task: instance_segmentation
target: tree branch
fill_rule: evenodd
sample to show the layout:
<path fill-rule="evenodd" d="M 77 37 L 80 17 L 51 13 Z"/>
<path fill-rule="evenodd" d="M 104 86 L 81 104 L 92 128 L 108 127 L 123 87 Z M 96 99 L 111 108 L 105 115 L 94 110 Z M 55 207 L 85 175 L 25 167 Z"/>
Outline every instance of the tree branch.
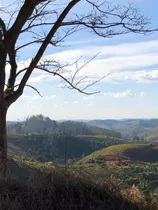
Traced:
<path fill-rule="evenodd" d="M 0 29 L 2 32 L 3 37 L 6 33 L 6 27 L 4 22 L 0 17 Z"/>
<path fill-rule="evenodd" d="M 15 45 L 16 42 L 19 36 L 20 32 L 25 24 L 28 20 L 28 19 L 32 14 L 36 6 L 40 3 L 45 1 L 47 0 L 25 0 L 25 1 L 19 12 L 19 13 L 14 23 L 11 28 L 7 31 L 5 39 L 5 45 L 6 49 L 7 49 L 11 48 L 9 47 Z"/>
<path fill-rule="evenodd" d="M 24 86 L 29 87 L 34 90 L 34 91 L 38 93 L 39 96 L 43 97 L 37 89 L 33 86 L 27 84 Z M 17 85 L 15 85 L 14 88 L 19 86 L 19 84 Z"/>
<path fill-rule="evenodd" d="M 26 72 L 24 76 L 21 81 L 21 82 L 17 91 L 23 91 L 24 88 L 32 72 L 40 60 L 43 54 L 50 42 L 52 38 L 60 26 L 62 22 L 65 18 L 69 12 L 80 0 L 72 0 L 67 6 L 61 14 L 56 22 L 46 37 L 39 50 L 31 63 Z"/>
<path fill-rule="evenodd" d="M 6 33 L 4 39 L 5 47 L 9 56 L 9 62 L 11 66 L 11 70 L 8 85 L 9 89 L 13 86 L 18 75 L 24 72 L 24 74 L 16 91 L 8 96 L 13 101 L 22 94 L 25 86 L 34 69 L 38 68 L 46 72 L 51 73 L 67 82 L 69 88 L 78 90 L 80 92 L 84 92 L 84 89 L 101 80 L 92 81 L 85 87 L 80 89 L 78 85 L 86 81 L 88 77 L 80 77 L 76 81 L 76 77 L 82 68 L 90 62 L 86 63 L 79 67 L 78 62 L 75 63 L 77 71 L 72 76 L 71 72 L 67 71 L 61 66 L 57 68 L 53 71 L 48 70 L 52 67 L 50 62 L 45 62 L 45 65 L 38 65 L 45 51 L 50 44 L 54 47 L 59 43 L 63 42 L 66 37 L 80 30 L 87 29 L 93 32 L 100 37 L 106 38 L 129 33 L 142 33 L 144 34 L 153 32 L 158 30 L 157 28 L 153 29 L 147 28 L 150 23 L 148 19 L 141 15 L 138 9 L 133 8 L 133 4 L 129 4 L 127 7 L 113 6 L 108 2 L 100 0 L 92 1 L 94 0 L 86 0 L 87 6 L 91 6 L 91 11 L 87 14 L 77 14 L 73 17 L 70 18 L 67 16 L 70 11 L 80 0 L 70 0 L 68 5 L 63 4 L 64 8 L 60 14 L 61 8 L 54 7 L 51 4 L 55 0 L 25 0 L 11 28 Z M 16 52 L 21 49 L 34 44 L 41 44 L 36 54 L 30 63 L 29 66 L 16 72 L 17 67 L 16 64 Z M 19 36 L 22 36 L 24 32 L 29 33 L 29 38 L 33 38 L 32 40 L 17 47 L 17 43 Z M 71 75 L 71 81 L 61 75 L 61 71 L 62 71 Z M 5 69 L 4 63 L 2 62 L 0 57 L 0 69 Z M 4 73 L 0 72 L 0 81 L 2 76 L 4 81 L 5 79 Z M 57 33 L 59 28 L 63 29 L 61 33 Z M 41 27 L 41 33 L 38 32 L 39 27 Z M 48 7 L 46 7 L 51 5 L 53 10 Z"/>
<path fill-rule="evenodd" d="M 54 76 L 58 76 L 59 77 L 68 84 L 70 85 L 66 87 L 70 88 L 68 89 L 72 89 L 77 90 L 77 91 L 86 95 L 91 95 L 99 93 L 101 91 L 98 91 L 90 93 L 84 91 L 86 88 L 84 88 L 84 90 L 81 89 L 76 86 L 72 83 L 65 77 L 61 75 L 61 74 L 57 72 L 49 71 L 48 69 L 41 67 L 37 67 L 37 68 L 46 72 L 49 73 L 53 74 Z M 90 86 L 91 85 L 87 86 L 87 88 L 90 87 Z M 92 83 L 91 87 L 93 85 Z"/>

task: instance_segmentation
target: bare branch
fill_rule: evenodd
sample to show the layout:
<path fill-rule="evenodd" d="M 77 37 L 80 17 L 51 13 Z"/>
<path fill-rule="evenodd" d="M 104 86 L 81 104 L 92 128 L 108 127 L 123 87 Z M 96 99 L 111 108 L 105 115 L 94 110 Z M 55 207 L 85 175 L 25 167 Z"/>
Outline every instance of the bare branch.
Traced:
<path fill-rule="evenodd" d="M 142 34 L 151 33 L 155 31 L 158 31 L 158 28 L 153 29 L 147 28 L 150 24 L 150 20 L 141 15 L 139 10 L 133 7 L 133 4 L 129 4 L 129 5 L 125 7 L 117 6 L 109 6 L 110 4 L 105 1 L 98 1 L 94 2 L 92 1 L 86 0 L 88 4 L 92 6 L 92 12 L 86 15 L 80 15 L 80 16 L 76 14 L 76 18 L 73 19 L 66 22 L 62 22 L 60 27 L 72 27 L 77 26 L 82 28 L 83 29 L 89 29 L 101 37 L 107 38 L 112 37 L 118 35 L 130 33 L 138 33 Z M 26 28 L 21 31 L 21 33 L 25 31 L 25 30 L 29 31 L 31 29 L 36 28 L 34 27 L 50 26 L 55 24 L 55 21 L 45 21 L 33 22 Z M 103 10 L 102 8 L 105 8 L 106 6 L 107 8 Z"/>
<path fill-rule="evenodd" d="M 39 39 L 38 39 L 24 44 L 16 48 L 16 52 L 21 49 L 24 48 L 33 44 L 41 43 L 44 39 L 45 38 L 41 39 L 43 38 Z"/>
<path fill-rule="evenodd" d="M 24 86 L 29 87 L 38 93 L 39 96 L 43 97 L 37 89 L 33 86 L 27 84 Z M 15 85 L 14 88 L 19 86 L 19 84 L 17 85 Z"/>
<path fill-rule="evenodd" d="M 61 73 L 56 72 L 48 71 L 50 70 L 40 67 L 36 67 L 39 69 L 48 73 L 50 73 L 54 75 L 54 76 L 58 76 L 59 77 L 68 84 L 69 84 L 68 88 L 71 89 L 77 90 L 78 92 L 88 95 L 96 94 L 100 92 L 100 91 L 90 93 L 86 92 L 85 91 L 80 89 L 80 88 L 77 87 L 73 84 L 65 77 L 60 74 Z"/>
<path fill-rule="evenodd" d="M 19 86 L 19 91 L 23 91 L 24 88 L 32 72 L 38 63 L 47 47 L 49 44 L 52 38 L 58 29 L 65 18 L 66 16 L 69 12 L 80 0 L 72 0 L 67 6 L 61 14 L 56 22 L 46 37 L 40 48 L 35 57 L 31 63 L 24 76 L 21 81 L 20 85 Z"/>
<path fill-rule="evenodd" d="M 88 7 L 92 9 L 86 14 L 74 14 L 71 18 L 67 16 L 70 11 L 80 0 L 71 0 L 68 5 L 64 4 L 61 6 L 64 8 L 56 8 L 55 4 L 51 4 L 56 0 L 25 0 L 22 6 L 19 3 L 20 7 L 19 12 L 11 28 L 6 33 L 4 41 L 7 51 L 11 68 L 8 86 L 12 87 L 15 82 L 15 80 L 22 72 L 24 74 L 19 85 L 16 94 L 21 95 L 26 84 L 34 69 L 38 69 L 45 70 L 45 72 L 54 74 L 54 76 L 58 76 L 64 80 L 62 73 L 67 73 L 70 77 L 68 80 L 65 76 L 65 82 L 67 82 L 69 88 L 73 88 L 77 86 L 78 90 L 81 84 L 88 80 L 88 76 L 78 76 L 81 69 L 83 69 L 90 61 L 98 55 L 96 55 L 90 60 L 81 65 L 79 65 L 78 61 L 74 62 L 77 70 L 73 75 L 71 71 L 65 69 L 70 65 L 69 64 L 59 65 L 59 62 L 45 60 L 43 63 L 39 63 L 48 45 L 52 45 L 52 47 L 58 46 L 69 36 L 81 30 L 87 29 L 99 36 L 105 38 L 111 38 L 111 37 L 129 33 L 142 33 L 144 34 L 153 32 L 158 30 L 157 28 L 153 29 L 148 28 L 150 21 L 142 15 L 141 15 L 139 10 L 134 8 L 132 3 L 125 6 L 113 5 L 106 1 L 102 0 L 98 0 L 94 1 L 90 0 L 86 0 Z M 16 64 L 16 53 L 20 50 L 36 44 L 40 45 L 39 49 L 34 57 L 28 66 L 16 73 L 17 69 Z M 28 33 L 29 41 L 23 44 L 18 46 L 19 35 L 21 37 L 24 33 Z M 86 88 L 95 83 L 100 80 L 88 82 L 90 83 L 80 90 L 84 92 Z M 14 80 L 10 79 L 14 77 Z"/>
<path fill-rule="evenodd" d="M 77 69 L 75 73 L 72 77 L 72 81 L 71 81 L 73 84 L 75 77 L 76 79 L 76 76 L 81 70 L 82 69 L 85 67 L 93 60 L 100 54 L 100 52 L 98 53 L 90 59 L 87 61 L 82 65 L 80 66 L 82 67 L 78 67 L 78 61 L 83 57 L 81 57 L 75 62 L 76 66 L 76 70 Z"/>
<path fill-rule="evenodd" d="M 28 69 L 28 67 L 25 68 L 19 71 L 16 75 L 16 77 L 20 74 Z"/>
<path fill-rule="evenodd" d="M 20 32 L 25 24 L 28 20 L 28 19 L 32 14 L 36 6 L 40 3 L 45 1 L 47 0 L 25 0 L 25 1 L 19 12 L 15 21 L 11 28 L 7 31 L 5 39 L 7 49 L 11 47 L 9 46 L 15 45 L 16 42 L 19 36 Z"/>

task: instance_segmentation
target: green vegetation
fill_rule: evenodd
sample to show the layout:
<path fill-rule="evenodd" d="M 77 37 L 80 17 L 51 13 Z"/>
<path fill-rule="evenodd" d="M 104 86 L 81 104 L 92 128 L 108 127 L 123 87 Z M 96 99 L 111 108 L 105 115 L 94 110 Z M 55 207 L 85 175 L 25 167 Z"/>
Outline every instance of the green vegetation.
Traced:
<path fill-rule="evenodd" d="M 15 162 L 10 162 L 10 166 L 14 166 L 14 172 L 17 171 L 18 181 L 15 176 L 14 180 L 10 179 L 7 181 L 0 182 L 0 190 L 1 198 L 0 207 L 1 209 L 18 210 L 25 209 L 23 210 L 32 209 L 37 210 L 42 209 L 55 210 L 59 209 L 63 210 L 67 209 L 69 210 L 73 209 L 82 210 L 110 209 L 115 210 L 115 209 L 130 210 L 157 210 L 157 205 L 155 202 L 148 199 L 145 196 L 137 187 L 133 186 L 127 189 L 121 188 L 121 185 L 112 177 L 108 178 L 105 176 L 100 179 L 96 179 L 96 174 L 91 174 L 83 173 L 79 170 L 68 169 L 64 170 L 60 168 L 56 169 L 46 170 L 46 168 L 33 170 L 32 171 L 28 170 L 28 166 L 26 163 L 19 165 Z M 19 175 L 20 174 L 25 174 L 25 177 Z M 14 174 L 11 174 L 12 179 Z M 26 175 L 26 170 L 27 172 L 27 178 Z M 90 170 L 91 172 L 94 170 Z M 21 179 L 25 178 L 25 180 Z"/>
<path fill-rule="evenodd" d="M 57 122 L 53 120 L 52 120 L 48 117 L 44 117 L 43 115 L 39 115 L 33 116 L 35 115 L 32 116 L 27 118 L 24 122 L 20 122 L 9 124 L 7 125 L 8 134 L 14 134 L 12 135 L 19 134 L 39 133 L 58 133 L 76 135 L 103 135 L 110 136 L 118 138 L 121 138 L 121 134 L 118 132 L 110 130 L 92 126 L 87 125 L 86 123 L 76 121 L 71 121 Z"/>
<path fill-rule="evenodd" d="M 68 121 L 60 122 L 53 121 L 48 118 L 39 115 L 30 117 L 24 122 L 11 125 L 12 132 L 8 132 L 8 149 L 9 157 L 8 164 L 10 177 L 15 180 L 14 184 L 19 190 L 20 186 L 22 194 L 18 194 L 23 197 L 23 189 L 28 189 L 32 191 L 27 191 L 34 200 L 34 195 L 38 196 L 38 201 L 35 205 L 44 205 L 39 202 L 42 198 L 43 190 L 48 192 L 50 199 L 46 205 L 52 205 L 52 199 L 58 206 L 50 209 L 62 209 L 64 205 L 73 205 L 72 209 L 78 209 L 78 205 L 84 206 L 88 209 L 94 209 L 98 208 L 103 209 L 105 205 L 111 205 L 113 202 L 107 204 L 106 199 L 112 199 L 106 195 L 111 196 L 114 201 L 113 207 L 124 205 L 122 209 L 143 209 L 156 210 L 155 202 L 157 202 L 158 196 L 158 146 L 149 144 L 137 136 L 129 140 L 121 138 L 120 133 L 103 128 L 98 128 L 94 126 L 85 125 L 85 123 Z M 33 202 L 26 194 L 26 197 L 30 203 L 28 208 L 32 208 Z M 83 200 L 78 202 L 74 199 L 75 193 Z M 53 177 L 58 173 L 57 183 L 52 182 Z M 12 188 L 12 183 L 6 183 L 8 191 Z M 15 202 L 16 196 L 15 199 L 10 198 L 10 207 Z M 26 205 L 22 199 L 19 209 Z M 56 199 L 59 196 L 63 203 Z M 54 161 L 49 166 L 48 161 Z M 38 188 L 41 194 L 36 194 Z M 51 184 L 47 185 L 48 179 Z M 45 183 L 47 188 L 42 187 Z M 28 125 L 26 133 L 25 126 Z M 68 194 L 72 199 L 72 200 L 68 198 Z M 59 194 L 63 195 L 62 199 Z M 62 173 L 62 177 L 58 176 Z"/>
<path fill-rule="evenodd" d="M 101 160 L 102 158 L 103 160 L 107 157 L 105 156 L 114 156 L 114 160 L 116 160 L 115 157 L 117 158 L 118 157 L 122 158 L 126 160 L 131 159 L 132 161 L 136 161 L 153 162 L 157 162 L 158 160 L 158 147 L 152 146 L 154 145 L 140 144 L 121 144 L 119 145 L 114 145 L 103 149 L 95 152 L 85 157 L 77 163 L 79 163 L 80 164 L 90 162 L 94 160 L 97 161 L 97 159 Z"/>
<path fill-rule="evenodd" d="M 158 142 L 158 127 L 151 129 L 144 132 L 139 136 L 141 136 L 145 137 L 145 139 L 151 142 L 151 141 L 154 142 Z"/>
<path fill-rule="evenodd" d="M 68 159 L 76 158 L 80 159 L 83 153 L 86 155 L 88 155 L 95 151 L 111 145 L 114 144 L 120 144 L 124 143 L 124 140 L 116 138 L 117 137 L 99 136 L 88 136 L 90 135 L 85 136 L 79 135 L 80 136 L 76 136 L 54 133 L 56 134 L 32 134 L 26 135 L 28 134 L 14 135 L 9 135 L 8 138 L 8 146 L 9 156 L 11 157 L 18 156 L 22 156 L 26 157 L 28 156 L 34 159 L 35 160 L 43 162 L 56 160 L 57 161 L 63 162 L 65 158 Z"/>
<path fill-rule="evenodd" d="M 100 163 L 90 164 L 77 164 L 73 167 L 82 172 L 87 173 L 93 176 L 94 178 L 95 179 L 100 180 L 105 179 L 109 179 L 111 176 L 115 178 L 117 183 L 120 185 L 121 189 L 127 189 L 134 185 L 140 189 L 146 196 L 150 197 L 154 197 L 158 198 L 158 163 L 157 163 L 136 162 L 129 164 L 127 164 L 123 163 L 118 165 L 105 163 L 99 164 Z"/>
<path fill-rule="evenodd" d="M 50 165 L 43 163 L 35 161 L 30 158 L 17 157 L 14 159 L 8 159 L 8 173 L 10 178 L 11 176 L 11 179 L 19 180 L 25 182 L 27 182 L 26 181 L 30 175 L 30 173 L 34 173 L 43 170 L 45 171 L 54 169 L 56 167 L 55 164 L 51 165 Z"/>
<path fill-rule="evenodd" d="M 149 132 L 154 133 L 156 134 L 154 134 L 157 139 L 158 135 L 157 129 L 158 125 L 158 119 L 129 119 L 125 120 L 97 120 L 89 121 L 88 123 L 89 125 L 103 128 L 113 130 L 120 132 L 122 136 L 128 138 L 128 139 L 132 139 L 137 136 L 139 136 L 142 138 L 146 138 L 146 134 Z M 150 139 L 149 137 L 148 139 Z"/>
<path fill-rule="evenodd" d="M 49 117 L 45 117 L 42 115 L 28 117 L 25 122 L 20 122 L 16 124 L 12 124 L 8 125 L 8 146 L 9 156 L 12 157 L 18 156 L 20 155 L 26 157 L 28 156 L 34 159 L 34 160 L 43 162 L 50 161 L 56 161 L 62 163 L 69 159 L 73 159 L 75 158 L 80 159 L 83 153 L 86 155 L 88 155 L 95 151 L 114 144 L 121 144 L 127 141 L 122 139 L 120 133 L 101 128 L 87 126 L 85 123 L 79 122 L 68 121 L 60 122 L 52 121 Z"/>

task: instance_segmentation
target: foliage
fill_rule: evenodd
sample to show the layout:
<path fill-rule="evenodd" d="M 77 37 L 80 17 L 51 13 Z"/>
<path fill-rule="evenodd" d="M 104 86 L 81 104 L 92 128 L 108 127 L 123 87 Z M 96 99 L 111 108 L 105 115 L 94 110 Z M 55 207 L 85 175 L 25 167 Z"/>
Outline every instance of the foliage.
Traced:
<path fill-rule="evenodd" d="M 158 119 L 129 119 L 125 120 L 97 120 L 89 121 L 88 124 L 91 125 L 98 127 L 114 130 L 120 132 L 122 136 L 130 139 L 131 137 L 132 139 L 137 136 L 141 137 L 140 139 L 141 141 L 141 138 L 146 138 L 146 136 L 149 140 L 148 135 L 148 133 L 151 133 L 152 136 L 152 132 L 155 137 L 158 137 L 157 126 L 158 128 Z"/>
<path fill-rule="evenodd" d="M 86 123 L 77 121 L 67 121 L 59 122 L 52 120 L 48 117 L 46 117 L 40 114 L 41 115 L 35 115 L 25 118 L 27 119 L 23 122 L 20 122 L 12 124 L 10 124 L 7 126 L 8 134 L 19 134 L 38 133 L 55 133 L 55 132 L 67 134 L 76 135 L 106 135 L 110 137 L 110 136 L 118 138 L 121 138 L 121 136 L 119 132 L 113 131 L 106 129 L 101 128 L 92 126 L 88 126 Z"/>
<path fill-rule="evenodd" d="M 158 148 L 152 145 L 144 144 L 122 144 L 118 145 L 113 145 L 109 147 L 97 151 L 82 159 L 78 162 L 80 164 L 89 162 L 93 160 L 101 160 L 101 159 L 105 160 L 106 158 L 106 156 L 113 156 L 115 161 L 118 158 L 124 159 L 126 160 L 131 159 L 132 161 L 136 161 L 153 162 L 157 162 L 158 160 Z"/>
<path fill-rule="evenodd" d="M 158 199 L 158 163 L 133 162 L 135 163 L 127 164 L 123 163 L 118 165 L 115 165 L 106 163 L 82 164 L 80 165 L 76 164 L 74 165 L 74 169 L 79 170 L 81 174 L 82 173 L 91 175 L 95 178 L 93 179 L 99 180 L 110 179 L 111 177 L 116 178 L 116 182 L 120 185 L 121 189 L 129 189 L 134 185 L 149 198 L 151 197 L 154 198 Z"/>
<path fill-rule="evenodd" d="M 37 170 L 36 172 L 30 174 L 28 178 L 28 182 L 23 182 L 23 183 L 19 180 L 14 180 L 10 179 L 7 181 L 0 181 L 0 190 L 1 198 L 0 207 L 1 209 L 18 210 L 24 209 L 25 210 L 29 209 L 40 210 L 46 209 L 51 210 L 58 210 L 56 209 L 66 210 L 64 209 L 70 210 L 74 209 L 79 210 L 90 210 L 109 209 L 113 210 L 117 209 L 128 210 L 157 210 L 156 204 L 152 207 L 151 202 L 147 202 L 145 197 L 138 203 L 134 196 L 134 198 L 128 199 L 127 195 L 121 192 L 119 187 L 116 182 L 112 179 L 104 181 L 96 181 L 93 176 L 81 175 L 72 169 L 68 170 L 58 169 L 59 170 L 45 171 L 41 171 Z"/>
<path fill-rule="evenodd" d="M 64 162 L 65 158 L 68 159 L 73 159 L 77 158 L 80 159 L 83 153 L 86 155 L 88 155 L 95 151 L 114 144 L 119 144 L 124 143 L 124 141 L 115 137 L 109 136 L 111 137 L 105 136 L 95 136 L 83 135 L 75 136 L 67 134 L 57 133 L 43 133 L 45 134 L 39 133 L 33 134 L 9 135 L 8 138 L 8 146 L 9 156 L 13 157 L 19 154 L 19 155 L 32 157 L 33 159 L 44 162 L 48 161 L 52 161 L 56 160 L 57 161 Z"/>

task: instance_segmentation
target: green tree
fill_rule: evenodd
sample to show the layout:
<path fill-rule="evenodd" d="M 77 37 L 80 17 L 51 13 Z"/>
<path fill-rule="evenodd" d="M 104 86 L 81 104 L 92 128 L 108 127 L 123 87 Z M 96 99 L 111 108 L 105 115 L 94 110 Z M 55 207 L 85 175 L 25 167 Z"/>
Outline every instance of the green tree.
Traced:
<path fill-rule="evenodd" d="M 83 153 L 81 158 L 83 159 L 85 156 L 85 154 Z"/>
<path fill-rule="evenodd" d="M 10 106 L 19 99 L 22 95 L 26 87 L 31 88 L 40 94 L 36 88 L 28 84 L 28 81 L 35 69 L 38 69 L 58 77 L 65 81 L 67 85 L 70 89 L 75 89 L 82 93 L 86 93 L 85 89 L 95 83 L 86 84 L 86 87 L 80 86 L 80 80 L 83 84 L 85 78 L 77 77 L 78 73 L 89 61 L 79 68 L 76 60 L 76 71 L 69 79 L 62 73 L 66 72 L 65 67 L 69 68 L 69 64 L 58 61 L 51 58 L 46 59 L 42 58 L 48 46 L 55 48 L 69 36 L 82 30 L 87 29 L 100 37 L 107 38 L 129 33 L 144 33 L 151 32 L 148 28 L 149 21 L 139 13 L 139 11 L 130 5 L 125 7 L 117 6 L 111 4 L 106 1 L 104 2 L 101 0 L 96 1 L 90 0 L 68 0 L 62 5 L 56 0 L 24 0 L 18 2 L 18 6 L 14 5 L 8 6 L 5 8 L 0 8 L 0 88 L 0 173 L 3 177 L 6 175 L 7 163 L 7 145 L 6 122 L 6 118 L 7 112 Z M 25 52 L 25 49 L 30 46 L 37 50 L 35 54 L 27 65 L 24 68 L 18 69 L 18 58 L 22 50 Z M 79 3 L 82 7 L 87 8 L 87 15 L 85 11 L 75 12 Z M 28 41 L 22 43 L 19 41 L 27 36 Z M 6 77 L 6 67 L 10 69 L 9 76 Z"/>
<path fill-rule="evenodd" d="M 73 160 L 72 159 L 68 159 L 67 163 L 68 163 L 69 166 L 73 165 Z"/>

